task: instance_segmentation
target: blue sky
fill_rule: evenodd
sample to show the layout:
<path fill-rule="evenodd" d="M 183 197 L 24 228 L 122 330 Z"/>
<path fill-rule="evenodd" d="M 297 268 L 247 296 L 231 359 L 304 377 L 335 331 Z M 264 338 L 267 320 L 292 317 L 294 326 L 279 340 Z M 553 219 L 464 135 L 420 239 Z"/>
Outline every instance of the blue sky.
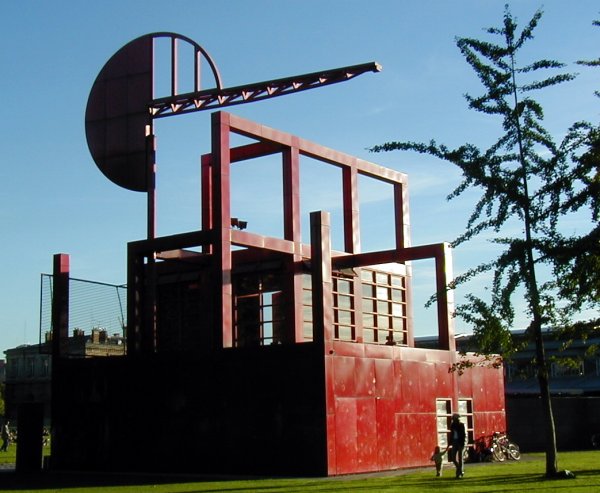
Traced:
<path fill-rule="evenodd" d="M 145 0 L 62 1 L 4 0 L 0 3 L 0 24 L 3 36 L 0 52 L 0 115 L 0 221 L 2 261 L 0 271 L 0 351 L 24 343 L 38 342 L 40 273 L 51 273 L 53 253 L 70 253 L 72 276 L 116 284 L 125 282 L 126 243 L 145 237 L 145 195 L 119 188 L 99 173 L 88 152 L 83 122 L 87 97 L 98 72 L 114 52 L 134 38 L 150 32 L 171 31 L 188 36 L 203 46 L 217 63 L 226 87 L 372 61 L 382 63 L 382 73 L 364 75 L 350 82 L 229 109 L 232 113 L 409 174 L 412 241 L 414 245 L 454 240 L 461 232 L 476 197 L 472 194 L 448 203 L 445 198 L 461 179 L 451 165 L 418 155 L 401 153 L 369 154 L 368 147 L 391 140 L 428 141 L 431 137 L 452 147 L 468 141 L 483 146 L 493 141 L 499 130 L 498 122 L 467 110 L 463 93 L 480 94 L 480 84 L 455 47 L 454 36 L 484 37 L 483 28 L 501 24 L 505 0 L 372 0 L 237 1 Z M 511 11 L 523 26 L 540 6 L 545 13 L 525 56 L 559 59 L 581 74 L 575 82 L 547 91 L 543 97 L 547 127 L 558 139 L 576 119 L 598 121 L 599 103 L 593 95 L 600 73 L 573 65 L 574 60 L 598 58 L 600 30 L 592 26 L 600 11 L 596 0 L 511 1 Z M 188 231 L 199 227 L 198 156 L 208 151 L 208 112 L 162 120 L 157 124 L 159 180 L 158 234 Z M 433 311 L 421 307 L 433 290 L 431 263 L 417 263 L 414 283 L 416 335 L 434 334 Z M 370 204 L 368 249 L 389 248 L 385 235 L 377 233 L 386 230 L 385 195 L 371 189 L 362 200 Z M 235 183 L 241 199 L 233 206 L 240 216 L 265 219 L 273 205 L 252 193 L 256 184 L 240 175 Z M 454 250 L 455 275 L 493 254 L 495 247 L 481 240 Z M 313 194 L 314 206 L 330 207 L 336 215 L 327 181 L 317 180 Z M 467 292 L 482 289 L 482 285 L 469 285 L 456 292 L 458 300 Z M 457 331 L 469 331 L 458 320 Z"/>

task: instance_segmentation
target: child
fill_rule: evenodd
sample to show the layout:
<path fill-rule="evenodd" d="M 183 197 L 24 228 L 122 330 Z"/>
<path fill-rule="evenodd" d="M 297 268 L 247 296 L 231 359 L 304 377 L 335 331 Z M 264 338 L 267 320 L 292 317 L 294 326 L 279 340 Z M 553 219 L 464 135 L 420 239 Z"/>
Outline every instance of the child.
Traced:
<path fill-rule="evenodd" d="M 443 464 L 444 456 L 448 450 L 448 447 L 442 452 L 439 446 L 436 446 L 433 454 L 430 459 L 430 460 L 434 461 L 436 469 L 436 476 L 438 477 L 442 476 L 442 468 Z"/>

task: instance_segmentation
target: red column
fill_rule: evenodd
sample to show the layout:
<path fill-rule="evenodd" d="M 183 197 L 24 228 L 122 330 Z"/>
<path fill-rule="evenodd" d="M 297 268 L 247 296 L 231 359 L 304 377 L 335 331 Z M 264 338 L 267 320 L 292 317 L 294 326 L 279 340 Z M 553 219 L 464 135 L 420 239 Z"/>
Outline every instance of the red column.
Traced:
<path fill-rule="evenodd" d="M 232 265 L 231 246 L 230 181 L 230 137 L 229 114 L 222 112 L 212 113 L 212 154 L 214 159 L 212 169 L 212 214 L 213 225 L 212 230 L 214 234 L 213 274 L 212 279 L 216 304 L 214 329 L 222 328 L 221 334 L 222 347 L 232 347 L 233 343 L 232 285 L 231 274 Z"/>
<path fill-rule="evenodd" d="M 210 154 L 201 156 L 201 229 L 207 231 L 213 228 L 213 212 L 212 207 L 213 203 L 212 190 L 212 155 Z M 207 245 L 203 243 L 202 248 L 203 253 L 212 253 L 212 244 Z"/>
<path fill-rule="evenodd" d="M 289 298 L 286 302 L 286 320 L 288 329 L 286 332 L 294 342 L 299 343 L 304 342 L 302 299 L 302 272 L 296 267 L 302 259 L 301 252 L 301 244 L 300 187 L 299 154 L 297 143 L 298 138 L 292 138 L 292 147 L 286 148 L 283 152 L 282 160 L 283 174 L 283 202 L 284 238 L 295 243 L 295 251 L 288 262 L 287 275 L 288 283 L 285 290 L 289 293 Z"/>
<path fill-rule="evenodd" d="M 52 356 L 54 361 L 66 355 L 68 347 L 69 302 L 69 289 L 70 259 L 68 254 L 55 254 L 53 258 L 53 288 L 52 311 Z"/>
<path fill-rule="evenodd" d="M 325 355 L 333 348 L 333 301 L 331 267 L 330 220 L 328 212 L 311 212 L 310 218 L 311 226 L 311 263 L 312 285 L 313 320 L 314 341 L 324 343 Z"/>
<path fill-rule="evenodd" d="M 344 247 L 346 252 L 351 253 L 360 253 L 360 233 L 359 210 L 358 183 L 358 175 L 356 165 L 342 168 L 343 178 L 343 198 L 344 220 Z"/>
<path fill-rule="evenodd" d="M 453 277 L 451 246 L 447 243 L 443 243 L 439 245 L 439 249 L 435 257 L 436 279 L 437 301 L 439 336 L 439 349 L 444 349 L 453 351 L 457 350 L 454 336 L 454 326 L 453 316 L 454 306 L 453 291 L 446 288 Z"/>

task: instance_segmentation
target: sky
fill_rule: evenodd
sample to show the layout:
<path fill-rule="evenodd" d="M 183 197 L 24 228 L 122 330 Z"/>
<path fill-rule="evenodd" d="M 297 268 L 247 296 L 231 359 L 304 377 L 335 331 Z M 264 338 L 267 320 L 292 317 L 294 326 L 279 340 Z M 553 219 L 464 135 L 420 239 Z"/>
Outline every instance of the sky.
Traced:
<path fill-rule="evenodd" d="M 40 274 L 51 273 L 54 253 L 69 253 L 72 277 L 116 284 L 126 283 L 126 243 L 146 237 L 146 195 L 120 188 L 104 177 L 89 155 L 84 130 L 84 113 L 89 92 L 101 68 L 118 49 L 138 36 L 159 31 L 176 32 L 197 41 L 216 61 L 225 88 L 377 60 L 384 69 L 344 83 L 227 109 L 234 114 L 408 174 L 412 245 L 453 241 L 462 231 L 478 196 L 472 193 L 448 203 L 446 197 L 460 181 L 460 174 L 448 163 L 412 153 L 370 153 L 369 147 L 393 140 L 428 141 L 433 138 L 452 147 L 468 142 L 484 147 L 494 141 L 500 131 L 499 121 L 468 110 L 463 94 L 481 94 L 481 85 L 455 45 L 456 36 L 489 39 L 483 28 L 501 25 L 505 0 L 306 0 L 293 2 L 285 0 L 119 0 L 87 1 L 1 0 L 0 23 L 3 40 L 0 46 L 0 225 L 0 351 L 38 341 L 40 318 Z M 545 109 L 545 125 L 558 140 L 571 123 L 580 120 L 598 121 L 598 72 L 574 65 L 575 60 L 599 58 L 600 30 L 591 25 L 600 15 L 597 0 L 510 1 L 511 12 L 522 27 L 540 7 L 545 13 L 522 57 L 558 59 L 580 74 L 575 81 L 547 91 L 539 98 Z M 158 235 L 172 234 L 200 228 L 198 156 L 209 151 L 209 112 L 159 120 L 155 127 L 158 145 Z M 276 222 L 269 214 L 276 211 L 261 190 L 272 178 L 267 167 L 234 177 L 235 200 L 232 214 L 248 219 L 250 231 L 267 234 Z M 370 215 L 362 221 L 364 250 L 390 249 L 386 192 L 366 188 L 361 200 Z M 433 261 L 414 264 L 415 336 L 436 334 L 434 310 L 422 307 L 433 291 Z M 340 205 L 330 177 L 318 174 L 302 183 L 312 191 L 303 210 L 318 207 L 331 211 L 333 224 Z M 454 274 L 459 274 L 498 252 L 497 247 L 483 240 L 459 246 L 453 252 Z M 466 293 L 484 291 L 485 279 L 456 290 L 459 303 Z M 456 332 L 469 332 L 469 328 L 457 320 Z M 527 322 L 518 316 L 516 325 Z"/>

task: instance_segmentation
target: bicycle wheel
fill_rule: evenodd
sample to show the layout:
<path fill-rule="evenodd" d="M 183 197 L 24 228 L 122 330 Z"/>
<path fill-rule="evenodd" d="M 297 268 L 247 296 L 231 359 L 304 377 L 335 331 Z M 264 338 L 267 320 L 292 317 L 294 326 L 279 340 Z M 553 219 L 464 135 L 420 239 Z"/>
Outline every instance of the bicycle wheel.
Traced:
<path fill-rule="evenodd" d="M 496 443 L 496 444 L 493 445 L 493 449 L 492 452 L 494 460 L 501 462 L 505 460 L 505 455 L 503 449 L 500 445 Z"/>
<path fill-rule="evenodd" d="M 509 459 L 516 460 L 520 460 L 521 456 L 521 454 L 518 446 L 512 442 L 508 444 L 507 450 L 507 454 L 509 458 Z"/>

